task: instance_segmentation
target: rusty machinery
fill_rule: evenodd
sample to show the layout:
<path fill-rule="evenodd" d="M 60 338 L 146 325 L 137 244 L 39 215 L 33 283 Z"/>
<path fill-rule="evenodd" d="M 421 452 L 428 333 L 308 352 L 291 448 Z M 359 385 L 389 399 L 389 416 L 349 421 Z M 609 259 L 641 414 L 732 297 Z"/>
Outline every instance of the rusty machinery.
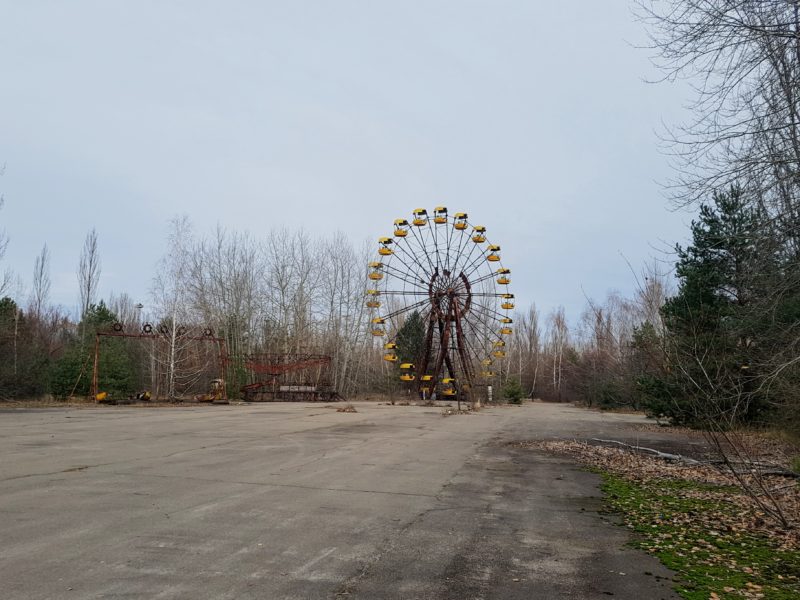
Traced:
<path fill-rule="evenodd" d="M 165 340 L 173 334 L 167 325 L 162 324 L 156 327 L 150 323 L 143 323 L 139 332 L 134 333 L 126 332 L 122 323 L 117 322 L 113 324 L 110 331 L 98 331 L 95 336 L 94 357 L 90 396 L 99 402 L 108 401 L 108 393 L 99 391 L 99 370 L 101 349 L 101 339 L 106 337 L 127 338 L 143 340 Z M 220 377 L 211 381 L 208 393 L 194 398 L 199 401 L 220 402 L 227 403 L 227 394 L 224 376 L 224 369 L 228 362 L 226 347 L 224 338 L 215 336 L 213 330 L 208 327 L 196 329 L 190 329 L 184 326 L 179 326 L 174 332 L 175 336 L 183 341 L 190 341 L 216 344 L 218 352 L 218 370 Z M 143 399 L 145 393 L 150 400 L 150 391 L 136 395 L 136 399 Z"/>
<path fill-rule="evenodd" d="M 295 353 L 297 354 L 258 354 L 246 355 L 239 358 L 240 363 L 261 380 L 240 387 L 244 400 L 250 402 L 279 401 L 325 401 L 342 400 L 341 396 L 332 388 L 324 383 L 314 383 L 308 379 L 299 379 L 300 375 L 315 368 L 319 369 L 318 375 L 331 365 L 331 357 L 322 354 Z"/>

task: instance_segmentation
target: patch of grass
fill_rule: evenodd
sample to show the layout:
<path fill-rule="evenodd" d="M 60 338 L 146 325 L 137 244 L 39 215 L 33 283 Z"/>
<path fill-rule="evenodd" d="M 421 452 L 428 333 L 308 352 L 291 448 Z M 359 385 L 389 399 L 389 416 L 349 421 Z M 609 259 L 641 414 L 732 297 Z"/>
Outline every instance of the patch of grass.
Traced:
<path fill-rule="evenodd" d="M 608 507 L 621 514 L 627 526 L 638 534 L 633 544 L 657 556 L 663 564 L 677 573 L 679 582 L 676 589 L 681 596 L 689 600 L 756 598 L 787 600 L 800 598 L 800 551 L 784 548 L 768 535 L 722 524 L 736 519 L 720 517 L 740 514 L 742 509 L 732 498 L 729 487 L 672 479 L 640 481 L 601 471 Z"/>

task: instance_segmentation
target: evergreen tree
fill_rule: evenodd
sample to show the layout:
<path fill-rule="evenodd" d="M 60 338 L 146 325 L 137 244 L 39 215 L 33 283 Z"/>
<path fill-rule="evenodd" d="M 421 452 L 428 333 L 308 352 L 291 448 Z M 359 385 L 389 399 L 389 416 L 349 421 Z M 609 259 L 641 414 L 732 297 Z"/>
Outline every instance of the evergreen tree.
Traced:
<path fill-rule="evenodd" d="M 51 392 L 58 397 L 67 397 L 72 394 L 77 395 L 88 395 L 90 391 L 93 363 L 95 333 L 99 331 L 109 331 L 113 323 L 117 321 L 117 316 L 102 302 L 90 306 L 79 326 L 86 339 L 92 342 L 84 344 L 77 335 L 73 335 L 69 341 L 63 355 L 54 365 L 50 383 Z M 101 337 L 98 386 L 100 391 L 105 391 L 117 397 L 123 397 L 132 393 L 135 387 L 136 378 L 136 369 L 131 350 L 122 338 L 108 337 Z"/>
<path fill-rule="evenodd" d="M 728 193 L 715 193 L 712 205 L 702 205 L 698 219 L 692 223 L 692 242 L 687 248 L 677 247 L 678 260 L 676 270 L 680 283 L 677 295 L 669 299 L 661 309 L 666 331 L 670 376 L 659 379 L 651 376 L 641 377 L 639 383 L 650 404 L 679 422 L 695 422 L 712 420 L 717 424 L 733 425 L 738 422 L 752 420 L 763 408 L 763 399 L 755 392 L 752 354 L 758 332 L 752 322 L 752 309 L 761 294 L 763 275 L 772 263 L 769 245 L 764 242 L 765 221 L 757 209 L 750 208 L 740 189 L 734 187 Z"/>
<path fill-rule="evenodd" d="M 424 343 L 426 330 L 424 321 L 418 311 L 414 310 L 406 319 L 403 325 L 399 330 L 396 337 L 397 349 L 397 353 L 401 363 L 409 362 L 414 363 L 420 360 Z"/>

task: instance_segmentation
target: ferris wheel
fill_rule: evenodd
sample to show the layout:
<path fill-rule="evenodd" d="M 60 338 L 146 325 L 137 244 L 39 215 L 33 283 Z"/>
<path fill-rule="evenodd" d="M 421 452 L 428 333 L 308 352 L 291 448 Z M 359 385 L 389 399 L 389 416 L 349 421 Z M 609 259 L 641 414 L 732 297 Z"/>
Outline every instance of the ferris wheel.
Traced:
<path fill-rule="evenodd" d="M 371 312 L 371 334 L 382 339 L 384 361 L 398 365 L 399 378 L 417 390 L 421 397 L 475 401 L 474 388 L 479 383 L 490 383 L 499 361 L 506 357 L 506 339 L 512 332 L 510 311 L 514 309 L 514 295 L 509 292 L 510 270 L 501 265 L 500 246 L 489 243 L 484 226 L 470 224 L 467 213 L 449 214 L 446 207 L 438 206 L 430 216 L 425 208 L 414 209 L 410 219 L 395 219 L 392 237 L 379 237 L 378 258 L 369 264 L 369 278 L 372 284 L 367 291 L 367 306 Z M 407 332 L 411 320 L 418 325 L 416 336 Z"/>

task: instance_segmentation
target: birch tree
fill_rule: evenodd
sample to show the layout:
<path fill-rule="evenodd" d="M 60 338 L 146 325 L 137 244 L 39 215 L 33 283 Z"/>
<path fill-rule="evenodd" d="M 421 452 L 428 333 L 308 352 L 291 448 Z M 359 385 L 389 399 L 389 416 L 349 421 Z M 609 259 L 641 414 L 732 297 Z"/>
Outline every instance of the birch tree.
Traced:
<path fill-rule="evenodd" d="M 87 313 L 91 305 L 96 302 L 101 268 L 98 246 L 98 236 L 95 228 L 92 228 L 86 236 L 80 258 L 77 274 L 80 297 L 80 313 L 81 319 Z"/>

